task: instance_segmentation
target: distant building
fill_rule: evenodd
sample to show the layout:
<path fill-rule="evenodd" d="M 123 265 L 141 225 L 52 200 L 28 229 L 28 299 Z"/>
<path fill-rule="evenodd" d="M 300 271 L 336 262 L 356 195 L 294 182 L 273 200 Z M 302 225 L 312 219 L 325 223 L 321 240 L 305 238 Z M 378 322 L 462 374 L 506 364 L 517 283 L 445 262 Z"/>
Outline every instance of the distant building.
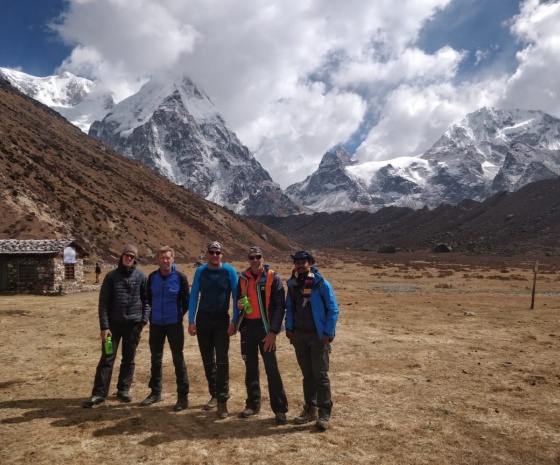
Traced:
<path fill-rule="evenodd" d="M 48 293 L 63 292 L 71 292 L 80 290 L 84 283 L 84 266 L 83 259 L 89 254 L 72 239 L 18 240 L 12 239 L 0 240 L 0 291 L 23 292 L 44 292 Z"/>

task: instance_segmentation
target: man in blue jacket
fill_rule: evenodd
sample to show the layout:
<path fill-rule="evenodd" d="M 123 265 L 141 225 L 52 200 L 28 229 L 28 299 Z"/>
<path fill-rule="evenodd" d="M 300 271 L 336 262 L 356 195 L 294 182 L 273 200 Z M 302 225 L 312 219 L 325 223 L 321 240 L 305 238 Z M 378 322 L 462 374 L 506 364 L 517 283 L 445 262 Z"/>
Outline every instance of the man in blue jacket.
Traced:
<path fill-rule="evenodd" d="M 322 277 L 313 266 L 315 259 L 311 254 L 305 251 L 298 251 L 292 257 L 294 261 L 294 268 L 291 278 L 287 281 L 288 287 L 286 306 L 286 334 L 295 349 L 296 357 L 303 375 L 303 387 L 305 404 L 302 413 L 293 420 L 297 424 L 303 424 L 315 420 L 318 429 L 324 431 L 328 429 L 333 402 L 332 403 L 329 374 L 329 356 L 331 349 L 330 343 L 334 340 L 339 311 L 335 294 L 329 282 Z"/>
<path fill-rule="evenodd" d="M 222 262 L 224 251 L 222 244 L 216 240 L 208 245 L 206 257 L 208 262 L 195 270 L 189 304 L 189 324 L 188 331 L 191 336 L 196 335 L 211 396 L 210 400 L 203 408 L 209 411 L 217 406 L 217 418 L 224 419 L 228 417 L 227 402 L 229 398 L 229 358 L 230 336 L 234 334 L 235 329 L 229 315 L 229 299 L 236 303 L 237 279 L 237 272 L 233 267 Z M 234 304 L 233 313 L 234 322 L 239 312 Z"/>
<path fill-rule="evenodd" d="M 185 274 L 177 270 L 174 261 L 174 250 L 168 246 L 163 246 L 158 250 L 157 257 L 159 268 L 148 276 L 148 301 L 152 309 L 150 320 L 149 343 L 151 354 L 151 377 L 149 383 L 152 392 L 141 404 L 141 406 L 148 406 L 161 401 L 162 381 L 162 363 L 165 340 L 167 338 L 171 351 L 176 376 L 177 390 L 177 401 L 173 409 L 175 411 L 187 410 L 189 386 L 188 375 L 183 353 L 184 343 L 183 315 L 188 311 L 189 289 L 189 284 Z"/>

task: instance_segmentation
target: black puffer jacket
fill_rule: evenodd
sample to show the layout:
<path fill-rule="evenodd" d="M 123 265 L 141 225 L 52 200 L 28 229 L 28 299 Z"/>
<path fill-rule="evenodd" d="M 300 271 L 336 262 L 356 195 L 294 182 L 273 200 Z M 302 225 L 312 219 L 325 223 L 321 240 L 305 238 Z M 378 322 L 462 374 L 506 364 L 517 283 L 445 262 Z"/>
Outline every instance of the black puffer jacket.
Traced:
<path fill-rule="evenodd" d="M 109 329 L 110 323 L 136 323 L 141 322 L 145 324 L 148 322 L 150 315 L 150 308 L 147 297 L 147 278 L 145 274 L 136 268 L 136 263 L 129 269 L 124 266 L 121 257 L 117 268 L 107 274 L 102 284 L 100 292 L 98 310 L 99 314 L 100 330 L 104 330 Z"/>

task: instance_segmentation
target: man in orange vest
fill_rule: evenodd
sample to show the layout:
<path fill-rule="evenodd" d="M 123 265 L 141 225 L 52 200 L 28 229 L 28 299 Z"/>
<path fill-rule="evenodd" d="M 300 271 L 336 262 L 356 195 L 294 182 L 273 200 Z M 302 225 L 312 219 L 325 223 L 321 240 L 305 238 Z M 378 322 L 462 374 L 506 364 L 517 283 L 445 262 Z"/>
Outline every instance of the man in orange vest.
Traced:
<path fill-rule="evenodd" d="M 283 329 L 282 324 L 285 314 L 285 294 L 283 284 L 277 273 L 264 263 L 263 249 L 254 245 L 248 252 L 249 268 L 240 274 L 237 292 L 239 298 L 237 306 L 239 310 L 243 310 L 241 320 L 238 324 L 241 341 L 241 353 L 246 366 L 245 382 L 247 391 L 246 408 L 241 412 L 240 417 L 245 418 L 258 414 L 261 406 L 261 396 L 258 353 L 260 353 L 264 363 L 267 376 L 270 402 L 272 410 L 275 414 L 276 423 L 280 425 L 286 423 L 286 413 L 288 409 L 288 402 L 279 371 L 276 356 L 276 336 Z M 250 306 L 244 304 L 245 296 Z"/>

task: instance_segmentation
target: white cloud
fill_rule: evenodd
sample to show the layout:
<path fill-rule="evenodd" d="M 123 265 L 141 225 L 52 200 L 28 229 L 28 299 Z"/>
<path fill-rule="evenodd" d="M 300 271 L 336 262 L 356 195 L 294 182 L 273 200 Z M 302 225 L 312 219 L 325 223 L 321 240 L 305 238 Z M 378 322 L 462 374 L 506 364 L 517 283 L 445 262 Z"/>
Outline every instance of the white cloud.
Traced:
<path fill-rule="evenodd" d="M 560 116 L 560 52 L 560 3 L 556 2 L 539 3 L 535 0 L 528 0 L 524 4 L 519 15 L 515 19 L 512 26 L 512 30 L 520 40 L 526 44 L 524 49 L 517 53 L 519 65 L 516 71 L 509 79 L 500 105 L 542 110 L 556 116 Z"/>
<path fill-rule="evenodd" d="M 61 67 L 77 74 L 99 79 L 121 98 L 136 90 L 147 77 L 162 70 L 186 74 L 199 84 L 216 105 L 228 124 L 281 186 L 303 179 L 315 169 L 326 150 L 336 145 L 346 143 L 359 129 L 372 128 L 357 152 L 365 160 L 377 160 L 416 153 L 429 147 L 449 125 L 483 105 L 502 103 L 512 106 L 543 108 L 558 114 L 558 79 L 554 77 L 560 55 L 558 51 L 558 3 L 541 4 L 535 0 L 526 1 L 519 16 L 512 25 L 512 32 L 529 45 L 519 54 L 520 67 L 512 77 L 503 75 L 471 77 L 467 83 L 460 78 L 460 68 L 468 52 L 445 46 L 431 54 L 420 50 L 416 44 L 419 32 L 436 12 L 452 0 L 378 0 L 374 2 L 359 0 L 285 0 L 281 2 L 212 0 L 69 0 L 69 8 L 58 27 L 60 34 L 77 47 Z"/>

